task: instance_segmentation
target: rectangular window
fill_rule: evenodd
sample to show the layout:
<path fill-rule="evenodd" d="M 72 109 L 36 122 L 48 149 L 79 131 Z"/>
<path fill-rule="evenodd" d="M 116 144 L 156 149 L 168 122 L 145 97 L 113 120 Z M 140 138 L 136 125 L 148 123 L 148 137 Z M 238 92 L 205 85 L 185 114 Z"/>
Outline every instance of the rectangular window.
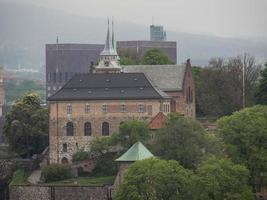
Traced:
<path fill-rule="evenodd" d="M 56 83 L 56 79 L 57 77 L 56 72 L 54 72 L 53 82 Z"/>
<path fill-rule="evenodd" d="M 51 80 L 51 73 L 49 71 L 47 74 L 47 82 L 50 82 Z"/>
<path fill-rule="evenodd" d="M 138 111 L 139 113 L 143 113 L 145 111 L 144 106 L 143 104 L 139 104 L 138 107 Z"/>
<path fill-rule="evenodd" d="M 89 113 L 90 111 L 90 106 L 91 105 L 87 104 L 85 106 L 85 113 Z"/>
<path fill-rule="evenodd" d="M 65 142 L 63 145 L 63 152 L 67 152 L 67 144 Z"/>
<path fill-rule="evenodd" d="M 103 113 L 107 113 L 108 111 L 108 107 L 105 103 L 103 106 L 102 104 L 102 111 Z"/>
<path fill-rule="evenodd" d="M 123 104 L 121 105 L 120 106 L 120 112 L 125 113 L 126 111 L 126 106 L 127 105 Z"/>
<path fill-rule="evenodd" d="M 62 82 L 62 74 L 63 73 L 59 72 L 59 82 Z"/>
<path fill-rule="evenodd" d="M 72 106 L 73 105 L 69 104 L 67 106 L 67 114 L 72 114 Z"/>
<path fill-rule="evenodd" d="M 65 72 L 65 81 L 68 81 L 68 72 Z"/>

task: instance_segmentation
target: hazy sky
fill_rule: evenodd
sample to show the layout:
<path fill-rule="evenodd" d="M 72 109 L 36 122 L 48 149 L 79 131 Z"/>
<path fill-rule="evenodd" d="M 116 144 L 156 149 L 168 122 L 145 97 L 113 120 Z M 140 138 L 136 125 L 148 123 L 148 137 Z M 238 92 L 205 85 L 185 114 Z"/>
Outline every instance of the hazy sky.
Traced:
<path fill-rule="evenodd" d="M 23 3 L 32 3 L 38 5 L 62 10 L 79 15 L 92 16 L 92 17 L 105 18 L 108 16 L 114 16 L 116 20 L 134 22 L 132 23 L 147 25 L 152 23 L 152 17 L 154 17 L 155 24 L 163 24 L 167 30 L 170 30 L 186 32 L 210 34 L 227 37 L 262 37 L 267 38 L 267 0 L 7 0 Z M 8 1 L 6 0 L 0 0 L 1 1 Z"/>

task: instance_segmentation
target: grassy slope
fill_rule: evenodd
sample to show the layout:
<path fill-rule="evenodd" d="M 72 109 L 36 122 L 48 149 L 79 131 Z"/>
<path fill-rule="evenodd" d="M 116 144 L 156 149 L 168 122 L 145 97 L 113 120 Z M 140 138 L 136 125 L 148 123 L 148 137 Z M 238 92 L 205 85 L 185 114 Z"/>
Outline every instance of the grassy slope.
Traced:
<path fill-rule="evenodd" d="M 29 178 L 30 172 L 26 172 L 23 170 L 20 169 L 16 171 L 15 172 L 14 174 L 11 182 L 10 185 L 27 185 L 31 184 L 27 181 L 28 176 Z"/>

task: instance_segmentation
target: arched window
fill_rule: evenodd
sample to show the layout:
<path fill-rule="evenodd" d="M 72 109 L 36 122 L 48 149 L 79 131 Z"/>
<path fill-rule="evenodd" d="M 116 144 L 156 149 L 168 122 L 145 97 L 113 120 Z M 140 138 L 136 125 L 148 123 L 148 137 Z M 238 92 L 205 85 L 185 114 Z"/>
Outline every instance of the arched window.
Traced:
<path fill-rule="evenodd" d="M 66 132 L 67 136 L 73 136 L 74 134 L 74 127 L 72 122 L 68 122 L 66 125 Z"/>
<path fill-rule="evenodd" d="M 84 125 L 84 135 L 87 136 L 91 136 L 92 132 L 91 134 L 91 123 L 90 122 L 86 122 Z"/>
<path fill-rule="evenodd" d="M 68 164 L 69 162 L 67 158 L 65 157 L 63 157 L 61 161 L 62 164 Z"/>
<path fill-rule="evenodd" d="M 102 125 L 102 136 L 109 136 L 109 123 L 107 122 L 103 122 Z"/>

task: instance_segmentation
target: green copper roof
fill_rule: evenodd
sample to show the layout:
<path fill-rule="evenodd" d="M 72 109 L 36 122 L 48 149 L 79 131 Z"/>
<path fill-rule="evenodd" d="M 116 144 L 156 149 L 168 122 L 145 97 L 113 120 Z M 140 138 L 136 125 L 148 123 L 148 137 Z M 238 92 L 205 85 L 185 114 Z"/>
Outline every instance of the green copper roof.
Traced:
<path fill-rule="evenodd" d="M 136 142 L 129 150 L 116 160 L 117 161 L 135 161 L 142 160 L 147 158 L 154 157 L 154 155 L 140 142 Z"/>

